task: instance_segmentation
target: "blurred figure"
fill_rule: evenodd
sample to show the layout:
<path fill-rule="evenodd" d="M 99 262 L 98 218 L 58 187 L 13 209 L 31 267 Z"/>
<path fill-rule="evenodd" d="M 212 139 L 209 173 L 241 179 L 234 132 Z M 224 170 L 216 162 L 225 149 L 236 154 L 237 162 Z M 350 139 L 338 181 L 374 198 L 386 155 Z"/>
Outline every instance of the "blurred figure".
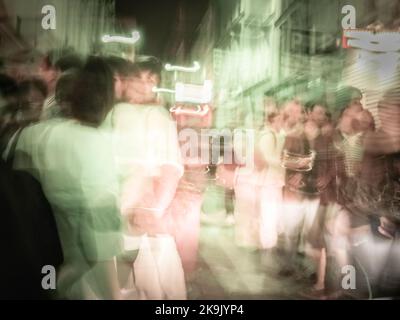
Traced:
<path fill-rule="evenodd" d="M 53 299 L 52 292 L 42 288 L 41 283 L 43 277 L 42 268 L 46 265 L 51 265 L 57 268 L 63 261 L 62 251 L 51 207 L 44 195 L 40 185 L 30 174 L 12 170 L 13 155 L 5 152 L 0 160 L 0 211 L 2 215 L 2 231 L 0 235 L 0 250 L 7 261 L 2 263 L 0 267 L 0 272 L 2 276 L 2 282 L 0 295 L 1 299 Z M 0 103 L 2 132 L 1 141 L 3 149 L 8 143 L 10 135 L 18 130 L 17 115 L 17 85 L 11 78 L 0 75 Z M 13 123 L 7 122 L 10 120 L 16 121 Z M 14 143 L 11 149 L 16 148 Z"/>
<path fill-rule="evenodd" d="M 282 202 L 283 200 L 282 195 L 284 183 L 284 178 L 285 172 L 281 165 L 282 153 L 285 140 L 285 136 L 282 130 L 282 115 L 276 111 L 267 115 L 264 128 L 261 134 L 258 147 L 264 161 L 263 169 L 264 173 L 263 183 L 261 187 L 260 196 L 260 208 L 261 212 L 260 227 L 261 244 L 263 249 L 270 249 L 276 246 L 278 241 L 278 235 L 280 232 L 281 224 Z"/>
<path fill-rule="evenodd" d="M 39 180 L 46 196 L 53 208 L 64 255 L 64 262 L 57 272 L 57 296 L 62 299 L 121 299 L 114 259 L 121 251 L 120 216 L 118 205 L 118 187 L 110 140 L 98 127 L 112 106 L 114 97 L 112 72 L 101 58 L 90 57 L 79 74 L 74 85 L 74 95 L 70 102 L 72 119 L 54 118 L 23 129 L 19 138 L 15 151 L 14 167 L 21 170 L 26 170 Z"/>
<path fill-rule="evenodd" d="M 340 284 L 342 279 L 341 268 L 349 264 L 359 267 L 359 264 L 354 261 L 354 253 L 361 248 L 360 244 L 365 243 L 371 235 L 370 214 L 366 208 L 368 204 L 366 186 L 362 181 L 362 170 L 364 166 L 365 150 L 364 144 L 366 135 L 374 131 L 375 127 L 373 118 L 369 111 L 363 109 L 360 102 L 362 95 L 360 91 L 352 87 L 346 87 L 339 90 L 337 102 L 343 105 L 334 135 L 336 182 L 336 202 L 331 206 L 327 207 L 324 225 L 324 235 L 327 259 L 327 268 L 330 272 L 328 284 L 334 295 L 347 293 L 343 291 Z M 358 269 L 362 275 L 364 269 Z M 356 294 L 362 294 L 361 288 Z"/>
<path fill-rule="evenodd" d="M 179 108 L 179 112 L 171 112 L 177 124 L 179 141 L 184 169 L 184 173 L 179 182 L 175 196 L 168 210 L 168 214 L 171 218 L 170 229 L 171 234 L 174 236 L 185 274 L 185 278 L 189 281 L 197 270 L 198 252 L 200 236 L 200 222 L 201 210 L 204 198 L 204 194 L 207 187 L 207 183 L 213 169 L 210 159 L 215 152 L 211 149 L 208 160 L 203 159 L 202 155 L 210 151 L 210 137 L 206 129 L 210 126 L 212 114 L 211 110 L 206 114 L 194 114 L 191 105 L 182 104 L 174 107 Z M 216 141 L 220 152 L 229 144 L 228 137 L 222 141 L 218 138 L 212 137 L 211 141 Z"/>
<path fill-rule="evenodd" d="M 114 75 L 114 84 L 115 96 L 116 102 L 123 102 L 127 100 L 126 93 L 127 88 L 133 67 L 131 62 L 125 59 L 115 56 L 110 56 L 105 59 L 113 71 Z"/>
<path fill-rule="evenodd" d="M 399 158 L 400 144 L 400 90 L 396 88 L 385 93 L 378 105 L 378 113 L 381 126 L 377 131 L 369 131 L 365 138 L 365 152 L 360 179 L 360 183 L 363 188 L 359 191 L 360 196 L 354 201 L 361 210 L 372 217 L 372 230 L 380 235 L 380 239 L 375 236 L 369 238 L 364 251 L 359 252 L 359 258 L 366 268 L 371 279 L 373 295 L 386 297 L 391 296 L 397 298 L 400 294 L 400 274 L 399 270 L 400 242 L 399 238 L 400 232 L 400 162 Z"/>
<path fill-rule="evenodd" d="M 18 120 L 21 126 L 25 126 L 31 123 L 39 122 L 43 108 L 44 101 L 47 95 L 47 91 L 46 84 L 42 81 L 38 79 L 32 79 L 30 80 L 26 80 L 20 83 L 20 94 L 21 104 L 19 110 Z"/>
<path fill-rule="evenodd" d="M 54 50 L 49 52 L 43 59 L 39 67 L 38 76 L 46 83 L 48 95 L 47 96 L 43 106 L 43 111 L 41 117 L 42 120 L 47 120 L 59 115 L 60 111 L 55 99 L 55 90 L 57 82 L 62 73 L 72 69 L 80 69 L 83 65 L 83 59 L 71 49 L 63 49 L 61 50 Z"/>
<path fill-rule="evenodd" d="M 312 102 L 307 105 L 308 115 L 306 125 L 306 129 L 310 127 L 318 130 L 318 135 L 308 141 L 316 153 L 313 168 L 311 172 L 310 178 L 316 188 L 315 194 L 319 196 L 319 206 L 314 221 L 312 221 L 312 225 L 304 239 L 306 252 L 307 256 L 315 262 L 316 282 L 308 293 L 313 298 L 322 297 L 325 293 L 326 285 L 325 280 L 327 260 L 326 244 L 325 240 L 326 230 L 326 223 L 329 213 L 334 209 L 337 198 L 336 193 L 336 154 L 333 145 L 333 126 L 329 117 L 327 104 L 323 101 Z"/>
<path fill-rule="evenodd" d="M 278 221 L 281 202 L 282 188 L 284 180 L 284 173 L 281 168 L 280 164 L 281 154 L 284 142 L 284 136 L 281 131 L 281 116 L 278 112 L 266 113 L 265 124 L 263 130 L 255 132 L 255 140 L 254 145 L 246 143 L 244 146 L 246 153 L 250 152 L 254 152 L 254 165 L 239 166 L 236 168 L 234 180 L 235 202 L 235 238 L 238 245 L 246 248 L 266 250 L 271 249 L 276 246 L 278 237 Z M 239 150 L 234 150 L 240 154 L 244 154 Z M 235 143 L 236 148 L 241 144 Z"/>
<path fill-rule="evenodd" d="M 133 286 L 129 278 L 134 276 L 135 285 L 146 287 L 156 280 L 143 275 L 139 277 L 136 273 L 143 270 L 132 270 L 132 264 L 139 265 L 139 261 L 143 261 L 141 251 L 145 250 L 143 245 L 149 242 L 149 251 L 160 255 L 161 251 L 154 252 L 155 248 L 162 245 L 163 239 L 171 245 L 170 238 L 161 236 L 169 233 L 167 209 L 171 204 L 175 194 L 179 180 L 183 173 L 183 168 L 181 161 L 176 126 L 165 109 L 158 104 L 157 97 L 152 91 L 153 87 L 158 85 L 161 79 L 161 64 L 156 58 L 151 57 L 137 60 L 131 68 L 125 95 L 127 103 L 118 103 L 109 115 L 105 124 L 111 126 L 114 138 L 113 142 L 119 180 L 121 188 L 121 209 L 125 222 L 125 233 L 124 256 L 120 259 L 119 268 L 120 283 L 123 288 L 129 289 Z M 157 290 L 141 291 L 142 298 L 158 299 L 170 298 L 181 299 L 187 295 L 182 293 L 184 285 L 183 272 L 180 279 L 179 272 L 181 267 L 180 260 L 178 265 L 174 264 L 173 270 L 168 271 L 168 265 L 156 267 L 158 275 L 154 276 L 164 281 L 165 272 L 173 272 L 177 277 L 175 291 L 166 283 L 162 281 L 164 291 Z M 154 270 L 154 262 L 148 267 L 148 271 Z M 174 259 L 174 252 L 170 251 L 167 255 Z"/>
<path fill-rule="evenodd" d="M 60 77 L 57 83 L 55 91 L 55 100 L 60 111 L 53 117 L 55 118 L 59 117 L 60 118 L 72 118 L 72 105 L 73 97 L 75 93 L 75 85 L 78 80 L 79 74 L 80 69 L 73 69 L 63 73 Z"/>
<path fill-rule="evenodd" d="M 19 89 L 17 82 L 12 78 L 4 74 L 0 74 L 0 151 L 2 156 L 6 150 L 9 142 L 11 138 L 19 128 L 18 119 L 18 109 L 20 104 L 20 100 Z"/>
<path fill-rule="evenodd" d="M 303 105 L 299 102 L 294 100 L 286 103 L 283 110 L 284 122 L 284 126 L 286 133 L 283 155 L 283 165 L 286 169 L 284 193 L 283 222 L 285 245 L 289 267 L 285 267 L 281 272 L 285 275 L 293 272 L 293 268 L 301 270 L 301 266 L 297 257 L 298 253 L 304 254 L 306 249 L 306 241 L 317 215 L 317 211 L 320 203 L 319 191 L 315 177 L 317 173 L 314 165 L 316 156 L 316 140 L 319 135 L 319 129 L 316 123 L 311 122 L 303 123 L 306 119 Z"/>

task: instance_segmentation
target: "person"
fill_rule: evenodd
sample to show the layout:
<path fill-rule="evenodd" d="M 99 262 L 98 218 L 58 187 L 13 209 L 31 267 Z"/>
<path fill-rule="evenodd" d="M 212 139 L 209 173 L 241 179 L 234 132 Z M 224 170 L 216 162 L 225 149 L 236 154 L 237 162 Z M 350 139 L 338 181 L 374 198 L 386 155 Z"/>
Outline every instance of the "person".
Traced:
<path fill-rule="evenodd" d="M 328 104 L 324 101 L 312 101 L 306 105 L 307 115 L 306 128 L 310 125 L 318 129 L 318 135 L 309 142 L 316 153 L 312 173 L 312 179 L 314 180 L 316 188 L 316 193 L 319 197 L 319 204 L 315 218 L 309 231 L 305 236 L 306 248 L 306 254 L 314 263 L 315 268 L 316 280 L 311 289 L 303 293 L 306 296 L 317 298 L 324 297 L 326 286 L 326 274 L 327 256 L 325 239 L 326 231 L 325 226 L 331 211 L 335 209 L 336 198 L 336 154 L 333 145 L 333 126 L 330 120 L 328 112 Z"/>
<path fill-rule="evenodd" d="M 42 268 L 49 265 L 57 268 L 63 261 L 62 250 L 52 210 L 38 181 L 26 172 L 12 170 L 13 156 L 6 152 L 0 160 L 0 208 L 3 229 L 0 235 L 0 245 L 2 254 L 5 258 L 0 267 L 0 272 L 3 276 L 0 295 L 0 299 L 53 299 L 52 291 L 43 289 L 41 282 L 43 277 Z M 10 78 L 0 76 L 0 101 L 5 101 L 5 109 L 9 108 L 13 101 L 17 86 Z M 17 122 L 14 127 L 17 129 Z"/>
<path fill-rule="evenodd" d="M 83 59 L 71 48 L 65 48 L 67 49 L 53 50 L 49 51 L 47 55 L 42 60 L 39 66 L 38 73 L 39 77 L 46 83 L 47 89 L 47 96 L 43 105 L 41 119 L 44 120 L 50 119 L 59 115 L 60 110 L 55 99 L 55 90 L 57 82 L 61 75 L 63 73 L 69 70 L 82 68 L 83 64 Z"/>
<path fill-rule="evenodd" d="M 127 102 L 126 93 L 127 86 L 128 84 L 128 80 L 131 75 L 132 70 L 133 66 L 132 67 L 132 62 L 117 56 L 107 56 L 106 60 L 110 67 L 113 71 L 114 75 L 114 87 L 116 103 L 123 102 Z"/>
<path fill-rule="evenodd" d="M 22 130 L 15 149 L 14 168 L 27 171 L 33 175 L 42 185 L 45 195 L 53 209 L 61 241 L 65 261 L 57 271 L 57 297 L 63 299 L 121 299 L 114 261 L 115 257 L 121 253 L 122 237 L 120 232 L 121 222 L 118 203 L 118 185 L 109 137 L 98 128 L 113 105 L 113 75 L 106 63 L 100 57 L 89 57 L 84 66 L 79 72 L 74 87 L 74 94 L 71 100 L 71 118 L 54 118 L 28 127 Z"/>
<path fill-rule="evenodd" d="M 0 74 L 0 151 L 2 155 L 4 153 L 11 138 L 19 128 L 18 119 L 18 108 L 20 103 L 20 99 L 19 88 L 18 83 L 11 77 L 5 74 Z"/>
<path fill-rule="evenodd" d="M 278 236 L 280 232 L 281 223 L 280 218 L 282 206 L 282 191 L 284 184 L 284 170 L 281 165 L 282 152 L 285 140 L 284 134 L 281 130 L 282 124 L 282 115 L 278 112 L 271 112 L 267 117 L 265 126 L 261 134 L 258 147 L 264 161 L 264 176 L 263 183 L 261 187 L 260 197 L 261 223 L 260 227 L 261 233 L 261 241 L 263 249 L 270 249 L 276 246 L 278 242 Z"/>
<path fill-rule="evenodd" d="M 306 122 L 306 116 L 304 108 L 301 102 L 297 100 L 290 100 L 284 104 L 283 113 L 283 118 L 286 135 L 282 160 L 282 165 L 286 168 L 285 177 L 283 215 L 284 244 L 289 267 L 285 266 L 281 271 L 281 275 L 288 275 L 293 273 L 296 265 L 299 273 L 303 266 L 297 258 L 299 253 L 305 255 L 307 248 L 307 238 L 315 221 L 320 202 L 320 198 L 316 178 L 317 170 L 315 165 L 316 155 L 316 140 L 319 134 L 318 126 L 312 122 Z"/>
<path fill-rule="evenodd" d="M 54 114 L 54 118 L 72 118 L 71 110 L 71 106 L 75 92 L 74 93 L 75 87 L 74 89 L 75 84 L 78 80 L 79 73 L 79 69 L 74 69 L 66 71 L 62 74 L 57 82 L 55 93 L 55 100 L 57 104 L 58 108 L 57 114 Z"/>
<path fill-rule="evenodd" d="M 210 159 L 215 150 L 208 152 L 210 147 L 209 141 L 217 138 L 209 135 L 207 131 L 203 129 L 210 127 L 211 119 L 211 110 L 205 115 L 193 114 L 193 110 L 191 105 L 178 104 L 169 109 L 177 126 L 179 141 L 184 169 L 184 173 L 179 181 L 175 195 L 167 213 L 171 220 L 170 227 L 170 232 L 174 237 L 187 281 L 191 280 L 197 268 L 199 242 L 200 238 L 200 223 L 201 211 L 208 180 L 213 168 Z M 204 159 L 204 154 L 208 154 L 208 159 Z"/>
<path fill-rule="evenodd" d="M 400 250 L 399 231 L 400 227 L 400 178 L 400 132 L 399 128 L 400 114 L 400 92 L 399 88 L 393 88 L 384 93 L 378 104 L 378 114 L 381 125 L 376 131 L 369 131 L 366 135 L 364 140 L 365 152 L 360 175 L 360 180 L 363 192 L 356 203 L 358 208 L 371 217 L 372 222 L 371 227 L 374 237 L 369 238 L 367 244 L 369 245 L 359 257 L 366 267 L 372 282 L 373 295 L 380 297 L 398 297 L 400 293 L 400 278 L 398 257 Z M 375 250 L 370 249 L 371 245 Z"/>
<path fill-rule="evenodd" d="M 47 89 L 46 85 L 43 81 L 39 79 L 34 78 L 23 81 L 19 84 L 20 88 L 20 93 L 21 105 L 19 109 L 18 120 L 20 126 L 25 126 L 31 123 L 38 122 L 40 119 L 45 98 L 47 97 Z"/>
<path fill-rule="evenodd" d="M 320 260 L 318 277 L 321 289 L 323 282 L 330 292 L 327 296 L 343 295 L 340 284 L 342 279 L 341 269 L 352 262 L 354 252 L 364 240 L 369 238 L 370 232 L 370 221 L 366 211 L 361 209 L 357 204 L 365 195 L 364 187 L 360 176 L 364 160 L 364 140 L 367 133 L 374 130 L 374 120 L 371 114 L 363 108 L 360 101 L 362 96 L 360 91 L 352 87 L 345 87 L 340 90 L 342 99 L 337 100 L 343 105 L 337 122 L 337 127 L 332 136 L 331 145 L 333 144 L 332 153 L 335 170 L 335 179 L 332 183 L 333 187 L 331 194 L 335 196 L 329 198 L 329 202 L 324 205 L 323 219 L 318 226 L 322 231 L 322 237 L 316 242 L 322 244 L 323 255 Z M 329 277 L 323 281 L 322 275 L 329 270 Z M 325 257 L 325 262 L 321 259 Z"/>
<path fill-rule="evenodd" d="M 168 221 L 166 213 L 175 195 L 178 183 L 183 173 L 177 134 L 176 126 L 165 109 L 160 106 L 156 94 L 151 90 L 161 82 L 161 63 L 155 57 L 141 57 L 132 66 L 125 94 L 127 102 L 117 104 L 109 114 L 103 126 L 111 131 L 113 136 L 113 144 L 121 193 L 120 195 L 121 211 L 124 221 L 124 254 L 119 260 L 119 276 L 121 288 L 130 289 L 139 282 L 145 286 L 153 280 L 145 276 L 139 277 L 132 268 L 132 263 L 139 264 L 142 244 L 148 240 L 157 246 L 157 239 L 161 240 L 160 235 L 169 233 Z M 163 299 L 168 292 L 154 292 L 150 290 L 149 297 Z M 178 299 L 184 298 L 185 294 L 181 294 L 182 290 L 176 295 L 172 292 L 172 296 Z M 181 289 L 184 283 L 180 277 L 175 285 Z M 142 235 L 147 235 L 146 240 Z"/>

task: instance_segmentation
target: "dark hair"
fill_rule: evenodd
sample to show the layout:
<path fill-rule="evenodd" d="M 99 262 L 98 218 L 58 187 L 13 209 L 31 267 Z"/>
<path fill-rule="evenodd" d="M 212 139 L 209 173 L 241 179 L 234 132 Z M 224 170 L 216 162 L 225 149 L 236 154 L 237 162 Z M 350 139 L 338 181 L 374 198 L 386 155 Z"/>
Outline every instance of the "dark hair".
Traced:
<path fill-rule="evenodd" d="M 42 66 L 48 69 L 58 69 L 62 72 L 66 71 L 73 68 L 80 68 L 83 66 L 84 62 L 80 55 L 76 53 L 73 48 L 64 48 L 58 49 L 50 50 L 42 60 Z"/>
<path fill-rule="evenodd" d="M 31 89 L 35 89 L 39 91 L 43 96 L 44 97 L 46 97 L 48 92 L 47 91 L 47 87 L 45 83 L 45 82 L 40 79 L 36 78 L 33 78 L 22 81 L 20 84 L 20 92 L 21 96 L 27 95 Z"/>
<path fill-rule="evenodd" d="M 153 56 L 140 56 L 138 57 L 137 57 L 134 63 L 134 73 L 137 74 L 144 71 L 148 71 L 159 76 L 161 80 L 162 65 L 161 61 L 157 58 Z"/>
<path fill-rule="evenodd" d="M 81 57 L 77 54 L 73 53 L 62 56 L 58 59 L 55 64 L 55 67 L 61 71 L 62 72 L 69 71 L 67 70 L 74 69 L 79 69 L 83 66 L 84 62 Z"/>
<path fill-rule="evenodd" d="M 268 113 L 266 117 L 267 117 L 267 121 L 268 123 L 272 123 L 273 120 L 278 116 L 279 116 L 279 112 L 274 112 L 276 111 Z"/>
<path fill-rule="evenodd" d="M 55 90 L 55 98 L 58 105 L 60 106 L 61 112 L 63 116 L 70 116 L 71 112 L 71 104 L 73 100 L 74 91 L 75 83 L 78 81 L 79 71 L 78 69 L 72 69 L 62 74 L 57 82 Z"/>
<path fill-rule="evenodd" d="M 353 99 L 358 98 L 362 99 L 362 91 L 357 88 L 349 86 L 348 86 L 338 89 L 335 93 L 335 108 L 336 110 L 340 110 L 347 107 L 351 102 Z"/>
<path fill-rule="evenodd" d="M 83 68 L 78 73 L 73 90 L 74 93 L 71 97 L 71 115 L 83 123 L 89 125 L 97 127 L 101 124 L 112 107 L 114 102 L 114 93 L 113 72 L 109 66 L 103 58 L 91 56 L 87 60 Z"/>
<path fill-rule="evenodd" d="M 320 100 L 322 101 L 310 101 L 305 104 L 305 110 L 308 112 L 312 112 L 316 106 L 321 106 L 325 108 L 327 113 L 328 111 L 328 104 L 324 101 Z"/>
<path fill-rule="evenodd" d="M 18 96 L 19 90 L 17 82 L 11 77 L 7 75 L 3 74 L 0 74 L 0 95 L 1 95 L 6 98 L 14 96 Z"/>
<path fill-rule="evenodd" d="M 105 60 L 108 64 L 114 73 L 116 73 L 123 77 L 128 77 L 132 72 L 133 68 L 133 64 L 132 62 L 117 56 L 107 56 L 109 57 L 105 57 Z"/>

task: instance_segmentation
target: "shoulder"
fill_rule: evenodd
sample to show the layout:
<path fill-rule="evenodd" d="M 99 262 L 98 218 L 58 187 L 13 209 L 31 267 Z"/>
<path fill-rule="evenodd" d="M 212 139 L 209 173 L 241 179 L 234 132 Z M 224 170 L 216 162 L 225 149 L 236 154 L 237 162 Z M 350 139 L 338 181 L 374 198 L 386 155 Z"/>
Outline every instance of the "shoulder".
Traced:
<path fill-rule="evenodd" d="M 110 112 L 110 114 L 119 115 L 123 115 L 135 113 L 139 111 L 137 106 L 127 103 L 117 103 Z"/>
<path fill-rule="evenodd" d="M 175 123 L 168 111 L 161 106 L 146 106 L 146 122 L 149 126 L 154 127 L 160 130 L 163 130 L 167 128 L 170 129 L 174 127 L 175 127 Z"/>
<path fill-rule="evenodd" d="M 164 107 L 160 106 L 145 106 L 145 107 L 152 116 L 157 117 L 163 118 L 169 120 L 171 120 L 172 119 L 169 113 Z"/>
<path fill-rule="evenodd" d="M 276 137 L 276 133 L 270 128 L 266 127 L 258 133 L 258 139 L 260 142 L 269 141 L 273 139 L 274 141 Z"/>
<path fill-rule="evenodd" d="M 58 124 L 60 124 L 66 122 L 66 120 L 56 119 L 50 119 L 52 120 L 48 120 L 42 121 L 38 123 L 32 124 L 24 128 L 22 128 L 18 139 L 18 142 L 27 140 L 31 141 L 36 139 L 40 139 L 41 136 L 50 129 L 54 127 Z"/>

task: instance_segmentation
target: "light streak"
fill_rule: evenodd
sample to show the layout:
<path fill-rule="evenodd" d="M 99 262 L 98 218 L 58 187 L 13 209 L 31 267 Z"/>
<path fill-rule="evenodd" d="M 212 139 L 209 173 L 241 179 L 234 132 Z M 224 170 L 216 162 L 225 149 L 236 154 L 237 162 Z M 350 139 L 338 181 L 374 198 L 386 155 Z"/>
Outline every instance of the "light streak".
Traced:
<path fill-rule="evenodd" d="M 109 43 L 113 42 L 127 44 L 134 44 L 140 39 L 140 35 L 138 31 L 133 31 L 132 33 L 132 37 L 113 36 L 109 35 L 105 35 L 102 37 L 102 41 L 105 43 Z"/>
<path fill-rule="evenodd" d="M 193 73 L 199 71 L 200 69 L 200 65 L 196 60 L 193 64 L 193 66 L 194 67 L 173 66 L 175 65 L 167 64 L 165 66 L 165 70 L 170 71 L 176 71 Z"/>

